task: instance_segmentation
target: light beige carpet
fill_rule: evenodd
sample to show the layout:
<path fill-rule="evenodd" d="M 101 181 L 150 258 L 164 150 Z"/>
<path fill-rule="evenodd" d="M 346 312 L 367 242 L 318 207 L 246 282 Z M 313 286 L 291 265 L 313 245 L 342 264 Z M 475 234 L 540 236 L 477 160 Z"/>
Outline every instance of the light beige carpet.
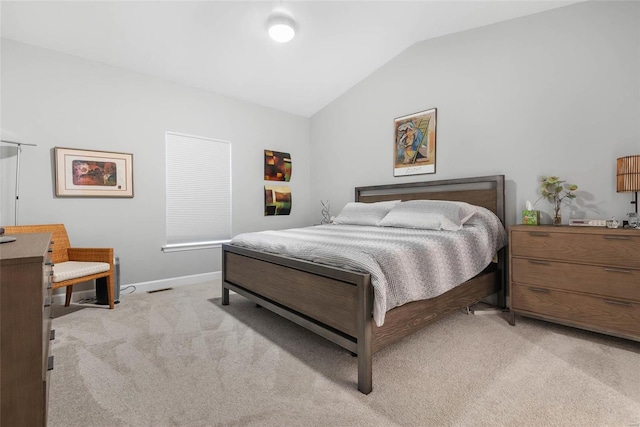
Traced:
<path fill-rule="evenodd" d="M 373 391 L 368 397 L 356 391 L 357 360 L 344 350 L 237 295 L 231 295 L 231 306 L 220 306 L 220 283 L 205 283 L 158 293 L 124 295 L 114 311 L 88 306 L 55 307 L 53 325 L 57 335 L 52 347 L 56 365 L 51 376 L 49 426 L 54 426 L 520 426 L 640 426 L 640 343 L 615 338 L 519 317 L 514 328 L 499 314 L 477 316 L 458 313 L 374 355 L 373 366 Z"/>

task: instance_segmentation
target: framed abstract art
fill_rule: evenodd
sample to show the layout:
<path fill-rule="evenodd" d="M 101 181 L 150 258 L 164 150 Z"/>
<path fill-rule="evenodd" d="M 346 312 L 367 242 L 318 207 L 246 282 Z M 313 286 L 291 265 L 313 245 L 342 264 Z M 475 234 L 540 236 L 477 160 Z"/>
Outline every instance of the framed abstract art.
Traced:
<path fill-rule="evenodd" d="M 435 173 L 436 159 L 436 117 L 437 109 L 430 109 L 394 119 L 394 176 L 400 176 Z"/>
<path fill-rule="evenodd" d="M 55 166 L 56 196 L 83 197 L 133 197 L 133 154 L 112 152 L 54 147 Z"/>

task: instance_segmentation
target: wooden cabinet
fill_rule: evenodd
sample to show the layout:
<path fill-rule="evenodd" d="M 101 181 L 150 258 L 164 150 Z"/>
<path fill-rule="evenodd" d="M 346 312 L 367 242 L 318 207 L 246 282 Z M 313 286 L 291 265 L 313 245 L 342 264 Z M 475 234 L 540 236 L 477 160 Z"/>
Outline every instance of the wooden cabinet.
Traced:
<path fill-rule="evenodd" d="M 47 422 L 47 413 L 49 372 L 53 367 L 53 358 L 50 354 L 50 341 L 53 337 L 51 326 L 51 281 L 52 267 L 50 259 L 50 247 L 51 233 L 43 234 L 25 234 L 15 235 L 16 241 L 0 245 L 0 416 L 0 426 L 44 426 Z"/>
<path fill-rule="evenodd" d="M 515 325 L 515 313 L 633 340 L 640 341 L 640 229 L 611 229 L 595 227 L 541 226 L 518 225 L 509 228 L 509 248 L 511 324 Z"/>

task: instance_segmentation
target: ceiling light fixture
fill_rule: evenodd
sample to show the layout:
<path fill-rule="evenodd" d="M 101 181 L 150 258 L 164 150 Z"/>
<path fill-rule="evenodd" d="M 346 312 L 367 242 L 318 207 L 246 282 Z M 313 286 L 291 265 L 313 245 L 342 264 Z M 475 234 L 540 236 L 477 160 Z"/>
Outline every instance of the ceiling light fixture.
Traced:
<path fill-rule="evenodd" d="M 269 35 L 275 42 L 284 43 L 288 42 L 294 38 L 296 30 L 296 23 L 289 13 L 282 9 L 276 9 L 268 18 L 267 25 Z"/>

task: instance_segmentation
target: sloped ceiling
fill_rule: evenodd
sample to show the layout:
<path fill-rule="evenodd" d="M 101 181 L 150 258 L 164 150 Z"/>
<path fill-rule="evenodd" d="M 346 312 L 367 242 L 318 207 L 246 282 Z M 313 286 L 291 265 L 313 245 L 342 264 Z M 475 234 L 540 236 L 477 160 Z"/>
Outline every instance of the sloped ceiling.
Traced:
<path fill-rule="evenodd" d="M 107 2 L 87 1 L 1 2 L 0 7 L 2 37 L 138 72 L 307 117 L 311 116 L 385 63 L 416 42 L 568 5 L 578 1 L 449 1 L 255 1 L 113 1 Z M 281 44 L 271 41 L 266 35 L 266 20 L 275 7 L 284 7 L 292 14 L 298 24 L 298 34 L 292 42 Z"/>

